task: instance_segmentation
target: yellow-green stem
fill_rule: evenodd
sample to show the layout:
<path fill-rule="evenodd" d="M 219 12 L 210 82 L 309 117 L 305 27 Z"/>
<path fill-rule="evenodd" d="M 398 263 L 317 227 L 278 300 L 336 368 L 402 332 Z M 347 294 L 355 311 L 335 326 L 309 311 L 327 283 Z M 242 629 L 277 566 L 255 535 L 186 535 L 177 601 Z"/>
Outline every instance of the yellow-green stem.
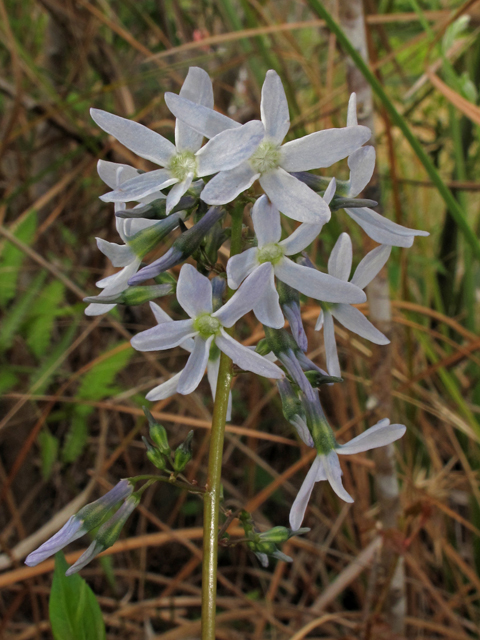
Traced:
<path fill-rule="evenodd" d="M 232 377 L 232 360 L 222 352 L 220 356 L 220 363 L 214 404 L 208 465 L 208 472 L 204 498 L 204 526 L 203 549 L 202 584 L 202 640 L 215 640 L 216 598 L 217 580 L 219 514 L 221 491 L 221 474 L 225 428 L 229 396 Z M 238 208 L 232 214 L 231 245 L 231 255 L 238 253 L 241 248 L 242 218 L 242 209 Z M 229 297 L 234 293 L 229 289 Z"/>

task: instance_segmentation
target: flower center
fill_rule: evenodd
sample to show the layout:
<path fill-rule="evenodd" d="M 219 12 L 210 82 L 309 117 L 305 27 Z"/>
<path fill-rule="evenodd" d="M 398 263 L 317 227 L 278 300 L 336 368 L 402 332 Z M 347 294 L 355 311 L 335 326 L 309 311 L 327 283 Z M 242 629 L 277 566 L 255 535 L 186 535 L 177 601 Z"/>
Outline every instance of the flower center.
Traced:
<path fill-rule="evenodd" d="M 194 328 L 205 339 L 213 335 L 215 335 L 220 332 L 221 325 L 220 321 L 213 317 L 209 314 L 205 314 L 198 316 L 194 322 Z"/>
<path fill-rule="evenodd" d="M 284 254 L 283 248 L 278 244 L 274 243 L 270 243 L 265 245 L 258 251 L 257 258 L 260 263 L 270 262 L 274 265 L 278 263 L 283 258 Z"/>
<path fill-rule="evenodd" d="M 197 161 L 194 153 L 189 151 L 185 151 L 175 155 L 171 160 L 168 167 L 172 175 L 181 182 L 186 178 L 189 173 L 193 173 L 195 178 L 197 169 Z"/>
<path fill-rule="evenodd" d="M 251 157 L 250 160 L 250 164 L 254 171 L 262 174 L 272 170 L 279 166 L 281 159 L 281 154 L 280 147 L 271 141 L 264 140 L 259 146 Z"/>

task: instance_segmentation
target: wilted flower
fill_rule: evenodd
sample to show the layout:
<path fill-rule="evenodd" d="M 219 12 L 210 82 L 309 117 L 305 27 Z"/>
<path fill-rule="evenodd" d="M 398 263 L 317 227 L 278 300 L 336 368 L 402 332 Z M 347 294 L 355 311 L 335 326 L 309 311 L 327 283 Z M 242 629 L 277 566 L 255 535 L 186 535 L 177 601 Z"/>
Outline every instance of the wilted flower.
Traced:
<path fill-rule="evenodd" d="M 276 365 L 233 339 L 224 329 L 233 326 L 237 320 L 250 311 L 262 295 L 265 284 L 264 271 L 269 265 L 263 266 L 250 275 L 242 286 L 225 305 L 213 313 L 211 280 L 199 273 L 192 265 L 184 264 L 181 270 L 177 288 L 177 300 L 190 317 L 189 320 L 167 322 L 139 334 L 132 339 L 131 343 L 134 348 L 140 351 L 156 351 L 175 347 L 183 343 L 189 338 L 194 338 L 193 349 L 185 367 L 179 377 L 176 389 L 179 394 L 188 394 L 196 389 L 204 374 L 211 346 L 214 344 L 241 368 L 270 378 L 282 378 L 284 373 Z"/>
<path fill-rule="evenodd" d="M 71 542 L 79 538 L 89 531 L 98 526 L 107 516 L 112 508 L 131 494 L 133 490 L 133 486 L 128 480 L 124 479 L 117 483 L 112 489 L 99 499 L 83 507 L 78 513 L 71 517 L 59 531 L 37 549 L 28 555 L 24 563 L 30 566 L 35 566 L 44 560 L 58 552 Z"/>
<path fill-rule="evenodd" d="M 279 76 L 275 71 L 269 70 L 263 85 L 260 110 L 263 127 L 263 139 L 253 155 L 234 168 L 226 167 L 209 182 L 200 197 L 209 204 L 224 204 L 231 201 L 258 179 L 266 194 L 280 211 L 291 218 L 303 222 L 322 224 L 330 220 L 330 211 L 327 204 L 320 196 L 289 173 L 331 166 L 346 157 L 370 138 L 372 132 L 366 127 L 356 125 L 316 132 L 299 139 L 281 145 L 290 127 L 288 106 L 284 90 Z M 165 101 L 174 115 L 207 137 L 212 138 L 222 131 L 239 128 L 239 124 L 213 110 L 171 93 L 165 93 Z"/>
<path fill-rule="evenodd" d="M 390 343 L 388 338 L 377 329 L 360 311 L 349 304 L 343 303 L 335 304 L 320 302 L 322 309 L 314 329 L 319 330 L 323 325 L 327 365 L 328 372 L 333 376 L 340 376 L 341 372 L 336 345 L 333 321 L 334 318 L 352 332 L 376 344 L 383 345 Z M 350 282 L 363 290 L 373 279 L 377 275 L 388 259 L 392 247 L 385 245 L 381 245 L 367 254 L 358 265 Z M 328 263 L 328 273 L 342 281 L 348 281 L 352 265 L 352 244 L 348 233 L 341 233 L 331 253 Z"/>
<path fill-rule="evenodd" d="M 222 170 L 232 169 L 252 155 L 263 137 L 263 127 L 259 121 L 252 121 L 235 130 L 222 132 L 201 148 L 203 136 L 182 121 L 176 120 L 175 137 L 175 145 L 159 134 L 136 122 L 96 109 L 91 109 L 91 115 L 96 124 L 136 154 L 164 168 L 144 173 L 127 181 L 111 192 L 101 197 L 104 202 L 123 202 L 136 201 L 169 186 L 174 185 L 167 197 L 166 213 L 169 213 L 188 189 L 195 178 L 214 174 Z M 204 70 L 196 67 L 190 68 L 180 94 L 206 108 L 213 108 L 213 92 L 210 78 Z"/>
<path fill-rule="evenodd" d="M 274 283 L 274 275 L 283 282 L 304 294 L 323 301 L 336 302 L 363 302 L 366 298 L 365 294 L 355 286 L 323 273 L 298 264 L 287 257 L 297 254 L 310 244 L 317 237 L 322 225 L 302 224 L 286 240 L 281 240 L 281 224 L 278 210 L 264 194 L 256 202 L 252 210 L 252 217 L 258 245 L 230 258 L 227 264 L 228 283 L 232 289 L 236 289 L 245 277 L 263 267 L 265 288 L 262 298 L 254 305 L 254 312 L 259 321 L 274 328 L 280 328 L 285 324 L 279 301 L 279 296 Z"/>

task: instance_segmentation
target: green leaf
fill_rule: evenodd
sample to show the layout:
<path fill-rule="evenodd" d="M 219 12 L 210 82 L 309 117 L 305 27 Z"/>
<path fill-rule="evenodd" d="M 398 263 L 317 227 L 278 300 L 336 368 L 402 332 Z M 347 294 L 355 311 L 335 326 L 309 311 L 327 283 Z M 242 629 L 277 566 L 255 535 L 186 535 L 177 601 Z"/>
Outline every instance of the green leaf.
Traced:
<path fill-rule="evenodd" d="M 6 366 L 3 366 L 2 370 L 0 370 L 0 394 L 4 394 L 14 386 L 18 381 L 18 377 L 12 371 L 8 370 Z"/>
<path fill-rule="evenodd" d="M 40 366 L 31 377 L 30 382 L 32 392 L 34 391 L 38 394 L 43 394 L 48 387 L 54 374 L 57 370 L 64 362 L 64 353 L 73 341 L 77 329 L 78 317 L 73 324 L 64 332 L 60 341 L 51 351 L 47 358 L 42 362 Z"/>
<path fill-rule="evenodd" d="M 126 349 L 112 354 L 96 364 L 93 368 L 84 375 L 77 393 L 77 397 L 83 399 L 96 401 L 111 395 L 115 390 L 111 386 L 118 372 L 122 370 L 128 363 L 134 352 L 134 349 Z"/>
<path fill-rule="evenodd" d="M 64 576 L 68 566 L 62 551 L 55 555 L 55 569 L 49 603 L 49 613 L 53 636 L 55 640 L 105 640 L 106 634 L 101 610 L 94 594 L 83 578 L 76 574 L 69 577 Z"/>
<path fill-rule="evenodd" d="M 0 306 L 4 306 L 15 296 L 19 271 L 25 256 L 21 249 L 6 241 L 0 257 Z M 34 238 L 37 225 L 37 216 L 34 210 L 18 225 L 14 235 L 26 245 L 30 245 Z"/>
<path fill-rule="evenodd" d="M 75 461 L 81 454 L 88 440 L 88 423 L 85 416 L 93 411 L 93 407 L 85 407 L 90 411 L 75 411 L 71 418 L 71 423 L 65 441 L 62 453 L 62 458 L 64 462 L 71 463 Z"/>
<path fill-rule="evenodd" d="M 36 300 L 34 309 L 32 311 L 32 316 L 34 316 L 28 325 L 27 330 L 27 343 L 34 355 L 39 358 L 46 353 L 50 345 L 54 322 L 56 317 L 62 314 L 62 309 L 58 308 L 63 301 L 65 289 L 64 285 L 58 281 L 53 281 L 46 286 Z"/>
<path fill-rule="evenodd" d="M 40 448 L 42 477 L 46 481 L 49 479 L 54 465 L 58 457 L 59 442 L 57 438 L 45 430 L 39 433 L 38 440 Z"/>

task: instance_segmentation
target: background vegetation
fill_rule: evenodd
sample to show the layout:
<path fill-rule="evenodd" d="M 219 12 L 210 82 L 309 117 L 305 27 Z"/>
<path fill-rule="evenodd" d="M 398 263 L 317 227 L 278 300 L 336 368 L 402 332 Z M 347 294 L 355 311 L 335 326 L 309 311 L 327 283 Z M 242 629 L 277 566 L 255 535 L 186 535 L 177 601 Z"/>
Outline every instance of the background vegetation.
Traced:
<path fill-rule="evenodd" d="M 113 208 L 97 199 L 106 190 L 95 172 L 98 157 L 149 167 L 93 125 L 87 110 L 91 105 L 140 121 L 168 137 L 173 135 L 173 120 L 163 102 L 164 91 L 178 91 L 189 65 L 203 66 L 214 80 L 217 108 L 242 122 L 258 115 L 259 93 L 266 69 L 275 68 L 283 78 L 291 108 L 291 137 L 345 123 L 347 102 L 346 53 L 309 3 L 284 0 L 63 0 L 0 0 L 0 387 L 3 409 L 0 419 L 0 546 L 0 638 L 51 638 L 47 607 L 54 561 L 30 569 L 21 560 L 82 505 L 102 493 L 122 477 L 152 471 L 139 437 L 147 431 L 141 408 L 145 394 L 165 373 L 178 371 L 185 359 L 182 349 L 151 355 L 132 351 L 129 336 L 154 324 L 148 307 L 121 307 L 100 318 L 85 318 L 83 296 L 98 293 L 94 283 L 111 272 L 93 237 L 116 241 Z M 479 363 L 478 302 L 479 155 L 480 4 L 438 0 L 364 0 L 371 69 L 455 197 L 458 207 L 449 211 L 419 159 L 380 101 L 376 102 L 375 126 L 382 211 L 400 224 L 430 231 L 430 238 L 417 238 L 412 249 L 394 249 L 388 274 L 393 305 L 393 339 L 390 373 L 384 380 L 385 393 L 393 399 L 392 421 L 406 423 L 408 432 L 396 449 L 400 492 L 399 520 L 394 528 L 381 530 L 373 479 L 376 462 L 366 455 L 356 455 L 343 466 L 346 486 L 357 498 L 353 505 L 342 504 L 324 482 L 316 486 L 305 523 L 312 532 L 283 546 L 294 562 L 263 569 L 243 546 L 225 549 L 220 556 L 218 635 L 219 639 L 392 638 L 386 598 L 396 563 L 404 563 L 407 638 L 477 638 L 480 615 Z M 110 638 L 191 638 L 199 637 L 201 510 L 200 501 L 157 486 L 146 492 L 142 505 L 128 523 L 118 544 L 82 573 L 98 596 Z M 311 459 L 283 417 L 275 386 L 247 374 L 235 381 L 233 421 L 227 432 L 223 483 L 228 506 L 251 510 L 259 527 L 286 524 L 289 508 Z M 336 327 L 346 380 L 322 394 L 331 424 L 346 440 L 372 423 L 372 346 Z M 174 397 L 150 407 L 169 430 L 174 446 L 196 427 L 194 460 L 189 467 L 189 478 L 204 479 L 212 405 L 205 381 L 194 395 Z M 341 230 L 348 229 L 354 239 L 356 263 L 370 246 L 365 235 L 340 210 L 323 231 L 314 252 L 321 267 Z M 323 363 L 322 338 L 313 329 L 319 309 L 309 299 L 302 309 L 312 358 Z M 261 337 L 261 327 L 251 315 L 242 326 L 247 345 Z M 390 552 L 392 570 L 385 574 L 379 545 Z M 171 298 L 169 312 L 178 318 L 180 310 Z M 79 541 L 70 560 L 85 546 Z M 335 16 L 338 6 L 325 2 Z"/>

